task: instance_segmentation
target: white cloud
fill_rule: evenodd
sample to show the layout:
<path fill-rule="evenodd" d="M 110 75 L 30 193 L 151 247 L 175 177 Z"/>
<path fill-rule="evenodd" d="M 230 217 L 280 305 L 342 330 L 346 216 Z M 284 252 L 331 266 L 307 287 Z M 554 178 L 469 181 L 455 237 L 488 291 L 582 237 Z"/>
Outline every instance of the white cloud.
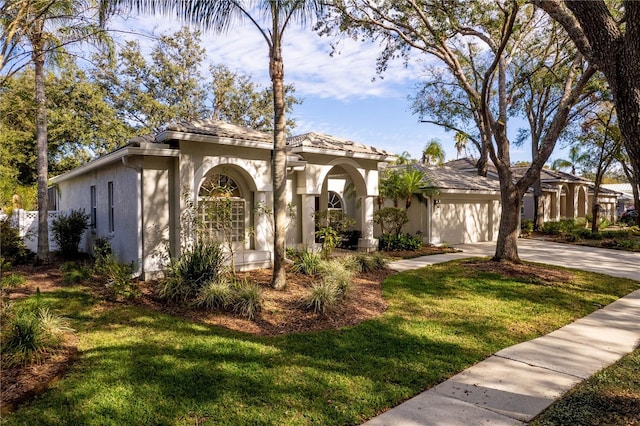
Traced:
<path fill-rule="evenodd" d="M 406 94 L 406 87 L 414 82 L 415 70 L 419 65 L 410 65 L 408 69 L 398 61 L 391 64 L 381 79 L 376 73 L 376 58 L 380 49 L 375 44 L 347 39 L 340 42 L 339 53 L 330 56 L 332 39 L 320 36 L 310 29 L 293 26 L 284 35 L 283 55 L 285 66 L 285 82 L 295 84 L 297 95 L 302 97 L 309 96 L 341 100 L 358 99 L 370 97 L 395 97 Z M 244 23 L 233 28 L 226 34 L 203 33 L 202 44 L 207 54 L 207 63 L 222 63 L 235 70 L 252 75 L 255 80 L 264 86 L 269 85 L 268 62 L 268 50 L 266 42 L 258 30 L 251 25 Z M 142 16 L 123 20 L 114 20 L 113 27 L 122 30 L 145 34 L 154 33 L 170 33 L 180 28 L 181 23 L 168 17 Z M 124 34 L 124 38 L 138 38 L 144 46 L 152 45 L 152 40 Z"/>

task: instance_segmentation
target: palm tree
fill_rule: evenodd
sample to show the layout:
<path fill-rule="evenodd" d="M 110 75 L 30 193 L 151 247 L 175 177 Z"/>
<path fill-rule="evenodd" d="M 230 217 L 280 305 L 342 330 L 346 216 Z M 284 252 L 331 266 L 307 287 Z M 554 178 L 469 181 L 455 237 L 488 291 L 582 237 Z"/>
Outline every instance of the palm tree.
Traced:
<path fill-rule="evenodd" d="M 445 158 L 445 154 L 441 144 L 437 139 L 432 139 L 427 145 L 423 151 L 422 156 L 421 162 L 424 164 L 430 164 L 442 165 Z"/>
<path fill-rule="evenodd" d="M 48 149 L 45 81 L 45 60 L 62 52 L 64 45 L 70 42 L 94 38 L 104 41 L 104 34 L 86 20 L 89 16 L 85 13 L 90 5 L 88 1 L 80 0 L 7 0 L 0 14 L 0 33 L 7 36 L 2 43 L 2 56 L 0 60 L 3 67 L 12 61 L 11 53 L 15 51 L 19 42 L 26 41 L 32 48 L 30 61 L 34 63 L 36 112 L 36 126 L 38 206 L 38 240 L 36 258 L 36 263 L 48 262 L 49 256 L 48 217 Z M 18 60 L 22 65 L 12 68 L 11 73 L 30 62 Z"/>
<path fill-rule="evenodd" d="M 578 146 L 575 145 L 570 148 L 569 155 L 569 159 L 557 159 L 552 162 L 551 169 L 554 170 L 561 170 L 571 168 L 571 174 L 576 175 L 576 167 L 583 163 L 589 159 L 589 154 L 581 152 Z"/>
<path fill-rule="evenodd" d="M 457 132 L 454 137 L 455 145 L 454 145 L 457 151 L 457 157 L 458 159 L 464 150 L 465 156 L 466 158 L 467 154 L 467 147 L 469 140 L 468 136 L 464 133 L 460 132 Z"/>
<path fill-rule="evenodd" d="M 411 155 L 408 151 L 404 151 L 399 155 L 398 155 L 396 161 L 395 159 L 395 164 L 400 165 L 406 165 L 414 162 L 416 161 L 411 159 Z"/>
<path fill-rule="evenodd" d="M 405 200 L 405 210 L 409 209 L 411 205 L 414 194 L 420 191 L 425 183 L 425 174 L 421 170 L 413 169 L 408 170 L 404 170 L 400 177 L 399 193 Z"/>
<path fill-rule="evenodd" d="M 264 39 L 269 50 L 269 71 L 272 84 L 274 108 L 274 150 L 272 171 L 274 190 L 274 258 L 272 286 L 277 289 L 284 289 L 286 285 L 285 263 L 286 211 L 286 127 L 285 104 L 284 69 L 282 53 L 282 44 L 284 32 L 292 21 L 298 21 L 301 25 L 321 12 L 324 2 L 317 0 L 266 0 L 252 1 L 230 0 L 192 1 L 164 0 L 101 0 L 102 18 L 114 12 L 121 6 L 135 7 L 139 12 L 159 12 L 176 15 L 180 18 L 201 25 L 206 29 L 222 32 L 228 31 L 236 20 L 245 19 L 256 27 Z"/>

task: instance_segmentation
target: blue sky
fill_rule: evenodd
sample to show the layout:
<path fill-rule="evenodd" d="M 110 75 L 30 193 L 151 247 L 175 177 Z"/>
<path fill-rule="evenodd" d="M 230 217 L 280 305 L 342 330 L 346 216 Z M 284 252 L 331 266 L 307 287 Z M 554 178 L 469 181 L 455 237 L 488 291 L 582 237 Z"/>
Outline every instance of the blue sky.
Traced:
<path fill-rule="evenodd" d="M 341 42 L 339 54 L 330 55 L 332 38 L 320 37 L 309 29 L 303 29 L 293 25 L 285 34 L 283 52 L 285 67 L 285 82 L 295 84 L 297 96 L 303 98 L 304 103 L 295 107 L 292 115 L 297 121 L 296 134 L 316 131 L 382 148 L 397 154 L 407 151 L 414 158 L 420 158 L 422 149 L 433 138 L 438 138 L 444 147 L 447 160 L 455 159 L 457 154 L 453 146 L 453 134 L 438 127 L 419 122 L 419 117 L 411 113 L 408 96 L 412 94 L 421 74 L 421 62 L 427 58 L 419 54 L 408 64 L 393 62 L 382 76 L 377 75 L 375 61 L 380 49 L 377 45 L 348 39 Z M 207 63 L 223 63 L 232 69 L 252 75 L 253 79 L 264 87 L 270 85 L 268 73 L 268 52 L 266 43 L 258 31 L 248 24 L 235 26 L 229 34 L 203 33 L 202 40 L 207 52 Z M 131 18 L 113 20 L 112 27 L 126 32 L 141 33 L 167 33 L 179 29 L 180 23 L 172 18 L 151 16 L 140 16 Z M 511 149 L 512 161 L 530 160 L 530 148 L 526 145 Z M 139 36 L 141 43 L 153 44 L 152 40 Z M 136 36 L 123 34 L 117 37 L 131 38 Z"/>

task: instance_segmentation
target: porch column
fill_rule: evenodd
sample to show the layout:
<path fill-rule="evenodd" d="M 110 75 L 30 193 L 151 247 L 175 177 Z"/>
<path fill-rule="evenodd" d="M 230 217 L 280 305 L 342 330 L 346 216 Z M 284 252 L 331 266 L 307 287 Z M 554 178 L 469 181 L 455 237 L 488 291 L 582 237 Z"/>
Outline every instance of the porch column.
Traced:
<path fill-rule="evenodd" d="M 314 246 L 315 242 L 315 223 L 314 219 L 315 211 L 315 194 L 301 194 L 302 205 L 301 208 L 301 226 L 302 242 L 303 246 L 310 248 Z"/>
<path fill-rule="evenodd" d="M 254 213 L 254 226 L 255 228 L 254 243 L 255 250 L 260 251 L 271 251 L 271 245 L 273 238 L 272 232 L 273 234 L 272 218 L 265 214 Z M 260 191 L 256 191 L 254 194 L 254 201 L 256 205 L 262 204 L 266 206 L 271 206 L 272 204 L 270 196 L 272 192 Z"/>
<path fill-rule="evenodd" d="M 551 220 L 554 221 L 559 221 L 561 217 L 561 212 L 562 190 L 562 186 L 558 186 L 557 190 L 556 191 L 556 195 L 555 200 L 553 200 L 555 205 L 553 209 L 553 214 Z"/>
<path fill-rule="evenodd" d="M 376 251 L 378 247 L 378 240 L 373 237 L 374 224 L 373 220 L 374 204 L 374 196 L 361 196 L 361 209 L 362 215 L 361 219 L 362 227 L 361 231 L 363 236 L 358 241 L 358 250 L 367 252 Z"/>
<path fill-rule="evenodd" d="M 567 202 L 567 206 L 566 215 L 568 219 L 573 219 L 577 218 L 578 193 L 577 189 L 575 185 L 568 185 L 567 196 L 566 200 Z"/>

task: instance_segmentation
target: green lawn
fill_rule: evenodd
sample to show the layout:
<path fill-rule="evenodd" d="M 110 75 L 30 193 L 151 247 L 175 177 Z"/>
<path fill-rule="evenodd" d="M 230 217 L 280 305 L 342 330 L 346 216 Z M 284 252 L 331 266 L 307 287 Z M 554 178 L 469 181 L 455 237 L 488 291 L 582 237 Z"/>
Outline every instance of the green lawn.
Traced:
<path fill-rule="evenodd" d="M 43 301 L 71 319 L 79 337 L 81 357 L 49 391 L 2 420 L 7 424 L 63 424 L 104 425 L 143 424 L 324 424 L 357 424 L 470 366 L 502 348 L 548 333 L 638 288 L 639 282 L 576 271 L 571 282 L 535 284 L 504 279 L 494 274 L 469 272 L 457 261 L 424 269 L 397 274 L 384 281 L 383 292 L 389 303 L 389 311 L 380 318 L 341 330 L 276 337 L 258 337 L 195 323 L 135 306 L 116 305 L 107 309 L 79 286 L 41 295 Z"/>
<path fill-rule="evenodd" d="M 558 425 L 636 425 L 640 424 L 640 348 L 636 350 L 611 366 L 602 370 L 570 391 L 535 419 L 530 425 L 535 426 Z"/>

